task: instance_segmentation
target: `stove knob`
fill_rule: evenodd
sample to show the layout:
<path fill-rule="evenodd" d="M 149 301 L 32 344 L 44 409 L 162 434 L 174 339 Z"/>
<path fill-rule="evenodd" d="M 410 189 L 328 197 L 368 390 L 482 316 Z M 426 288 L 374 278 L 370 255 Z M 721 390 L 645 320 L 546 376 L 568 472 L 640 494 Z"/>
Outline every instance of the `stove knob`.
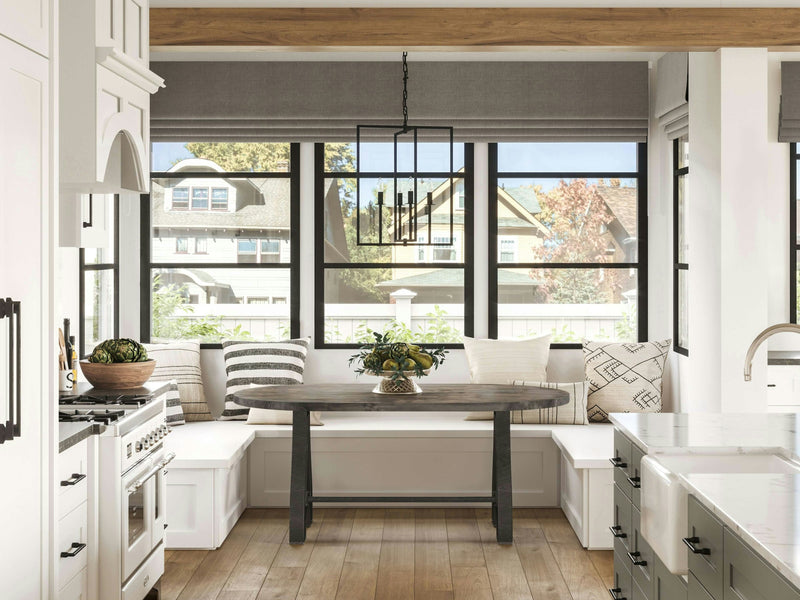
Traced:
<path fill-rule="evenodd" d="M 150 444 L 149 440 L 145 437 L 143 439 L 142 437 L 141 443 L 144 450 L 145 450 L 149 449 L 150 445 Z"/>
<path fill-rule="evenodd" d="M 143 449 L 144 445 L 142 440 L 135 442 L 135 452 L 141 452 Z"/>

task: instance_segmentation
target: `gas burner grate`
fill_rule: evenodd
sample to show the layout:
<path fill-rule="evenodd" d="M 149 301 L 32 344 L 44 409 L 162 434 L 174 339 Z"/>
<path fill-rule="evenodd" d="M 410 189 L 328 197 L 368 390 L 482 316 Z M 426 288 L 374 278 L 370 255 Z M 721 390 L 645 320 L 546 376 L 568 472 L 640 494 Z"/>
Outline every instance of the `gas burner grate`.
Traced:
<path fill-rule="evenodd" d="M 93 420 L 92 416 L 88 414 L 80 412 L 76 410 L 77 411 L 59 411 L 58 416 L 60 422 L 88 422 Z"/>

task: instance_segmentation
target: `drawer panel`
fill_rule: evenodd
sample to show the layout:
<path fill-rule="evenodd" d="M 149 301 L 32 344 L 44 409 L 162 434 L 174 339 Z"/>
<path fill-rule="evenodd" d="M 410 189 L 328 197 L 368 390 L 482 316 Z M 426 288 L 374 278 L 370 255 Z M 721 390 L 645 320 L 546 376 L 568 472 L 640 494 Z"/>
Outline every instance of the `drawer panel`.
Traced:
<path fill-rule="evenodd" d="M 640 509 L 640 492 L 641 472 L 640 468 L 641 460 L 644 454 L 641 450 L 634 446 L 632 446 L 631 453 L 631 462 L 628 469 L 630 474 L 629 484 L 631 485 L 631 499 L 634 506 L 638 509 Z"/>
<path fill-rule="evenodd" d="M 703 586 L 694 575 L 690 571 L 689 575 L 688 586 L 688 600 L 722 600 L 713 597 Z"/>
<path fill-rule="evenodd" d="M 689 551 L 688 558 L 688 568 L 695 576 L 712 597 L 718 600 L 722 600 L 723 576 L 723 524 L 696 500 L 694 496 L 690 496 L 688 506 L 688 536 L 693 539 L 693 543 L 698 549 L 702 549 L 704 553 L 693 553 Z"/>
<path fill-rule="evenodd" d="M 632 578 L 625 562 L 627 558 L 624 554 L 621 555 L 615 551 L 614 556 L 614 587 L 611 591 L 611 596 L 619 600 L 632 600 Z"/>
<path fill-rule="evenodd" d="M 64 517 L 80 504 L 88 499 L 88 440 L 85 440 L 59 454 L 57 461 L 57 473 L 59 485 L 58 500 L 59 519 Z"/>
<path fill-rule="evenodd" d="M 86 547 L 80 548 L 80 544 L 87 544 L 88 535 L 87 530 L 88 523 L 87 504 L 83 503 L 59 521 L 58 528 L 58 553 L 69 553 L 73 556 L 59 556 L 59 590 L 67 584 L 83 569 L 87 566 L 89 552 Z"/>
<path fill-rule="evenodd" d="M 646 593 L 646 600 L 650 600 L 652 594 L 653 584 L 652 580 L 654 559 L 654 553 L 650 546 L 642 536 L 640 530 L 640 511 L 633 506 L 631 513 L 632 545 L 632 556 L 639 565 L 634 564 L 632 559 L 630 569 L 634 582 L 638 584 L 640 589 Z"/>
<path fill-rule="evenodd" d="M 136 570 L 122 589 L 122 600 L 141 600 L 164 573 L 164 544 L 160 543 L 157 547 L 150 555 L 146 561 Z"/>
<path fill-rule="evenodd" d="M 58 595 L 59 600 L 88 600 L 88 572 L 87 568 L 84 568 L 61 589 Z"/>
<path fill-rule="evenodd" d="M 723 600 L 800 600 L 800 592 L 796 591 L 781 575 L 765 562 L 749 548 L 733 533 L 726 529 L 724 533 L 725 563 Z"/>
<path fill-rule="evenodd" d="M 627 496 L 615 485 L 614 494 L 613 524 L 614 544 L 614 548 L 615 552 L 625 555 L 631 548 L 632 531 L 631 526 L 631 503 Z"/>
<path fill-rule="evenodd" d="M 680 575 L 676 575 L 669 572 L 657 555 L 653 553 L 654 566 L 653 569 L 653 595 L 652 600 L 687 600 L 687 586 L 685 580 Z"/>
<path fill-rule="evenodd" d="M 634 579 L 632 586 L 632 593 L 631 600 L 649 600 L 650 597 L 649 594 L 645 594 Z"/>
<path fill-rule="evenodd" d="M 614 452 L 613 459 L 616 463 L 614 470 L 614 481 L 625 494 L 629 499 L 632 491 L 628 478 L 630 474 L 629 469 L 631 462 L 632 443 L 621 433 L 616 429 L 614 431 Z"/>

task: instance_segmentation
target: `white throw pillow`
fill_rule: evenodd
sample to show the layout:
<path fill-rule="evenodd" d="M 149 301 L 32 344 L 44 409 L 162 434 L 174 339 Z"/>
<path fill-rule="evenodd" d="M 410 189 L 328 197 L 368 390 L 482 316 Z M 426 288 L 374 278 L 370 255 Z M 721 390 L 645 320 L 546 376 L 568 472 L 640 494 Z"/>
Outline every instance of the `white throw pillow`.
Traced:
<path fill-rule="evenodd" d="M 550 334 L 539 337 L 525 340 L 500 340 L 464 338 L 464 345 L 470 371 L 471 382 L 477 384 L 509 384 L 516 380 L 547 381 L 546 369 L 550 346 Z"/>
<path fill-rule="evenodd" d="M 585 376 L 590 385 L 587 402 L 587 411 L 591 422 L 607 422 L 609 412 L 661 412 L 662 404 L 662 380 L 665 362 L 671 343 L 670 339 L 661 341 L 638 343 L 607 343 L 584 341 L 583 347 L 585 367 Z"/>
<path fill-rule="evenodd" d="M 511 422 L 515 424 L 557 424 L 584 425 L 588 424 L 587 411 L 587 399 L 588 383 L 584 381 L 562 383 L 539 381 L 535 382 L 516 380 L 512 385 L 518 385 L 563 390 L 569 392 L 569 400 L 567 404 L 551 408 L 524 410 L 511 410 Z M 492 412 L 476 412 L 468 414 L 467 420 L 490 420 L 494 417 Z"/>
<path fill-rule="evenodd" d="M 177 380 L 172 379 L 169 383 L 169 387 L 165 397 L 166 403 L 166 421 L 169 426 L 177 426 L 185 424 L 185 419 L 181 404 L 179 388 Z"/>
<path fill-rule="evenodd" d="M 178 341 L 164 344 L 144 344 L 150 358 L 156 360 L 156 366 L 150 380 L 157 381 L 177 381 L 182 411 L 186 422 L 205 421 L 212 421 L 213 417 L 206 402 L 201 374 L 200 359 L 200 343 L 196 341 Z"/>
<path fill-rule="evenodd" d="M 268 409 L 250 408 L 247 419 L 247 424 L 293 425 L 293 411 Z M 310 425 L 315 426 L 319 426 L 323 425 L 320 419 L 320 411 L 312 411 L 310 414 Z M 268 387 L 255 384 L 250 384 L 249 388 Z"/>

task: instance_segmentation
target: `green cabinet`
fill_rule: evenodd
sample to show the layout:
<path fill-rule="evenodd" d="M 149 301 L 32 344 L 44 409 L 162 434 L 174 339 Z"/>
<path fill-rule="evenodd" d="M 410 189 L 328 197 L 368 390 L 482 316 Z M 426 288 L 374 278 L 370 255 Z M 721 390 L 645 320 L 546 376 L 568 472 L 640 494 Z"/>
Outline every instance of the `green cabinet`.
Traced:
<path fill-rule="evenodd" d="M 743 541 L 726 528 L 724 535 L 724 588 L 722 600 L 800 600 L 800 592 L 742 542 Z"/>
<path fill-rule="evenodd" d="M 688 558 L 688 565 L 689 569 L 713 598 L 717 600 L 722 600 L 723 571 L 723 524 L 691 495 L 688 506 L 688 535 L 685 539 L 689 553 Z"/>
<path fill-rule="evenodd" d="M 653 591 L 652 600 L 687 600 L 687 584 L 683 577 L 669 572 L 658 556 L 654 554 L 653 559 L 654 563 L 653 570 Z"/>

